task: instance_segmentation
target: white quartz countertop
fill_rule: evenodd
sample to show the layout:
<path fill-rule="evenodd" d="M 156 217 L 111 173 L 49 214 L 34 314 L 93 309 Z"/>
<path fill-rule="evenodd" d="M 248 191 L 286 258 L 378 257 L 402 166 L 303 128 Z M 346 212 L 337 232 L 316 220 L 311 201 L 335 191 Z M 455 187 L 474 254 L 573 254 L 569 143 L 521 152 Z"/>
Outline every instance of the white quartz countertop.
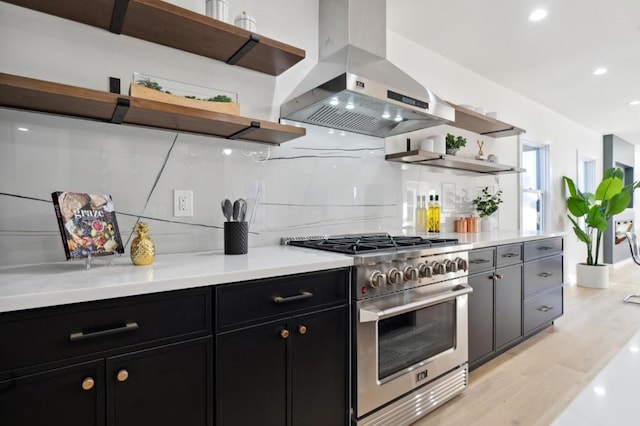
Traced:
<path fill-rule="evenodd" d="M 637 398 L 638 381 L 640 377 L 640 330 L 629 341 L 586 387 L 561 413 L 551 425 L 556 426 L 607 426 L 614 425 L 619 426 L 640 424 L 640 417 L 637 410 L 638 396 Z"/>
<path fill-rule="evenodd" d="M 211 252 L 158 255 L 151 266 L 133 266 L 127 254 L 117 258 L 110 264 L 111 258 L 97 258 L 94 266 L 87 270 L 82 261 L 76 261 L 4 267 L 0 268 L 0 312 L 4 312 L 112 298 L 242 281 L 352 266 L 353 258 L 347 255 L 289 246 L 251 247 L 247 255 L 224 255 L 222 251 Z M 469 244 L 474 248 L 519 242 L 563 235 L 563 233 L 529 233 L 502 230 L 489 233 L 446 233 L 423 235 L 423 237 L 458 238 L 461 244 Z"/>
<path fill-rule="evenodd" d="M 150 293 L 211 285 L 352 266 L 354 261 L 350 256 L 322 251 L 286 246 L 250 248 L 247 255 L 226 255 L 222 252 L 211 252 L 158 255 L 151 266 L 134 266 L 127 255 L 113 259 L 113 264 L 109 266 L 110 258 L 97 258 L 94 266 L 88 270 L 81 261 L 28 265 L 0 268 L 0 312 L 11 311 Z"/>
<path fill-rule="evenodd" d="M 480 248 L 489 246 L 516 243 L 546 238 L 557 237 L 562 237 L 567 234 L 563 232 L 525 232 L 517 230 L 497 230 L 492 232 L 464 233 L 443 233 L 439 234 L 441 238 L 458 238 L 460 244 L 470 244 L 475 248 Z"/>

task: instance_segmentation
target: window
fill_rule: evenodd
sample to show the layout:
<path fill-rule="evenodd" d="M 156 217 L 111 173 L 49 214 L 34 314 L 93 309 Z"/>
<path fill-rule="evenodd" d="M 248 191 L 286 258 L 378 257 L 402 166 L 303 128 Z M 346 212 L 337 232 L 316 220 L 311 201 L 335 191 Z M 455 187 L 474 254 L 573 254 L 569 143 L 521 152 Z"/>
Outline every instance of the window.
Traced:
<path fill-rule="evenodd" d="M 549 179 L 548 174 L 549 170 L 548 166 L 549 150 L 549 145 L 541 145 L 525 138 L 521 138 L 521 166 L 527 170 L 521 176 L 522 200 L 521 230 L 526 231 L 543 231 L 546 229 L 547 205 L 547 183 Z"/>
<path fill-rule="evenodd" d="M 584 193 L 584 192 L 595 193 L 595 178 L 596 162 L 594 158 L 583 157 L 578 154 L 578 163 L 577 167 L 578 171 L 577 176 L 577 185 L 579 190 Z"/>

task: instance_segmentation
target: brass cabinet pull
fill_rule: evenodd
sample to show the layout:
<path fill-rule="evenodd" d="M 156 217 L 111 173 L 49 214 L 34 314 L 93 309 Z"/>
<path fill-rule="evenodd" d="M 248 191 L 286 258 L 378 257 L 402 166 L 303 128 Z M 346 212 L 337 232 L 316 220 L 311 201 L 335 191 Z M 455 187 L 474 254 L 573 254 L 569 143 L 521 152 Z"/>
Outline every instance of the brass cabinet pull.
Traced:
<path fill-rule="evenodd" d="M 503 279 L 503 275 L 499 274 L 494 274 L 490 276 L 488 276 L 488 279 L 492 280 L 495 279 Z"/>
<path fill-rule="evenodd" d="M 129 374 L 127 370 L 126 369 L 123 369 L 119 370 L 116 376 L 117 380 L 120 382 L 124 382 L 129 378 Z"/>
<path fill-rule="evenodd" d="M 307 327 L 303 325 L 300 325 L 298 328 L 299 333 L 302 335 L 306 334 L 307 330 Z"/>
<path fill-rule="evenodd" d="M 285 329 L 284 329 L 280 331 L 280 335 L 283 339 L 287 339 L 289 336 L 289 331 Z"/>
<path fill-rule="evenodd" d="M 552 307 L 554 306 L 550 306 L 544 305 L 540 307 L 537 309 L 543 312 L 546 312 L 554 308 Z"/>
<path fill-rule="evenodd" d="M 496 274 L 495 277 L 497 279 L 503 279 L 503 275 L 499 274 Z"/>
<path fill-rule="evenodd" d="M 553 246 L 542 246 L 537 249 L 541 250 L 545 250 L 544 251 L 550 250 L 554 248 Z"/>
<path fill-rule="evenodd" d="M 82 385 L 81 386 L 83 390 L 87 391 L 93 389 L 95 382 L 93 378 L 91 377 L 87 377 L 82 381 Z"/>
<path fill-rule="evenodd" d="M 545 278 L 549 277 L 553 275 L 552 273 L 544 272 L 540 273 L 539 272 L 538 276 Z"/>
<path fill-rule="evenodd" d="M 489 263 L 490 261 L 491 260 L 483 259 L 473 259 L 475 260 L 470 260 L 469 263 L 474 264 Z"/>
<path fill-rule="evenodd" d="M 519 255 L 520 254 L 510 253 L 506 253 L 501 256 L 503 257 L 510 258 L 514 257 L 518 257 Z"/>

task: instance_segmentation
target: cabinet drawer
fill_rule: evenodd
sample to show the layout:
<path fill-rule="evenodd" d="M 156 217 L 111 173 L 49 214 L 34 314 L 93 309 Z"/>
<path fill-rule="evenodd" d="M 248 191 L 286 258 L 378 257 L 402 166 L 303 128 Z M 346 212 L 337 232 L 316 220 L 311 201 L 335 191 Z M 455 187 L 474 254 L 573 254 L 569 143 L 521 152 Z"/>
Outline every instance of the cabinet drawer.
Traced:
<path fill-rule="evenodd" d="M 495 247 L 490 247 L 492 248 L 477 249 L 469 252 L 469 274 L 473 274 L 481 271 L 490 270 L 494 269 L 495 265 Z"/>
<path fill-rule="evenodd" d="M 216 295 L 216 329 L 220 332 L 247 325 L 268 319 L 273 319 L 287 315 L 340 305 L 348 303 L 349 285 L 349 269 L 337 269 L 333 270 L 265 279 L 219 286 L 215 287 Z"/>
<path fill-rule="evenodd" d="M 0 371 L 7 371 L 22 367 L 103 351 L 111 350 L 126 346 L 182 336 L 189 337 L 210 334 L 210 323 L 211 291 L 207 288 L 202 289 L 137 296 L 10 313 L 0 316 L 0 335 L 3 340 L 0 346 Z"/>
<path fill-rule="evenodd" d="M 496 265 L 499 269 L 499 267 L 511 265 L 521 263 L 523 259 L 523 248 L 522 244 L 511 244 L 509 245 L 498 246 L 496 249 Z"/>
<path fill-rule="evenodd" d="M 553 238 L 527 242 L 524 243 L 524 259 L 525 261 L 553 255 L 563 252 L 563 239 L 559 237 L 560 238 Z"/>
<path fill-rule="evenodd" d="M 562 315 L 563 313 L 563 287 L 558 287 L 542 293 L 525 300 L 523 305 L 524 313 L 524 330 L 525 334 L 550 321 Z"/>
<path fill-rule="evenodd" d="M 524 297 L 527 297 L 538 292 L 552 287 L 561 285 L 563 281 L 563 256 L 555 256 L 553 257 L 545 258 L 530 262 L 524 263 Z"/>

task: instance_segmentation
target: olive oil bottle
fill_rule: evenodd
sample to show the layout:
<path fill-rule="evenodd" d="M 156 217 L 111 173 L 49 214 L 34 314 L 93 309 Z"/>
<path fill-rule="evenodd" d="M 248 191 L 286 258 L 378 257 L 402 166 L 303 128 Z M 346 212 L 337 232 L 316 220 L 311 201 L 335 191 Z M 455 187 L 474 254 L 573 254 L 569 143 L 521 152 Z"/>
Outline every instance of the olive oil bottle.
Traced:
<path fill-rule="evenodd" d="M 422 217 L 422 226 L 421 231 L 423 232 L 427 232 L 428 230 L 428 212 L 426 202 L 426 196 L 422 194 L 422 209 L 421 213 Z"/>
<path fill-rule="evenodd" d="M 428 231 L 431 232 L 435 232 L 435 215 L 434 196 L 432 195 L 429 196 L 428 217 Z"/>
<path fill-rule="evenodd" d="M 434 208 L 434 217 L 435 215 L 434 222 L 434 232 L 440 232 L 440 219 L 441 221 L 440 214 L 440 209 L 439 197 L 436 193 L 435 197 Z"/>

